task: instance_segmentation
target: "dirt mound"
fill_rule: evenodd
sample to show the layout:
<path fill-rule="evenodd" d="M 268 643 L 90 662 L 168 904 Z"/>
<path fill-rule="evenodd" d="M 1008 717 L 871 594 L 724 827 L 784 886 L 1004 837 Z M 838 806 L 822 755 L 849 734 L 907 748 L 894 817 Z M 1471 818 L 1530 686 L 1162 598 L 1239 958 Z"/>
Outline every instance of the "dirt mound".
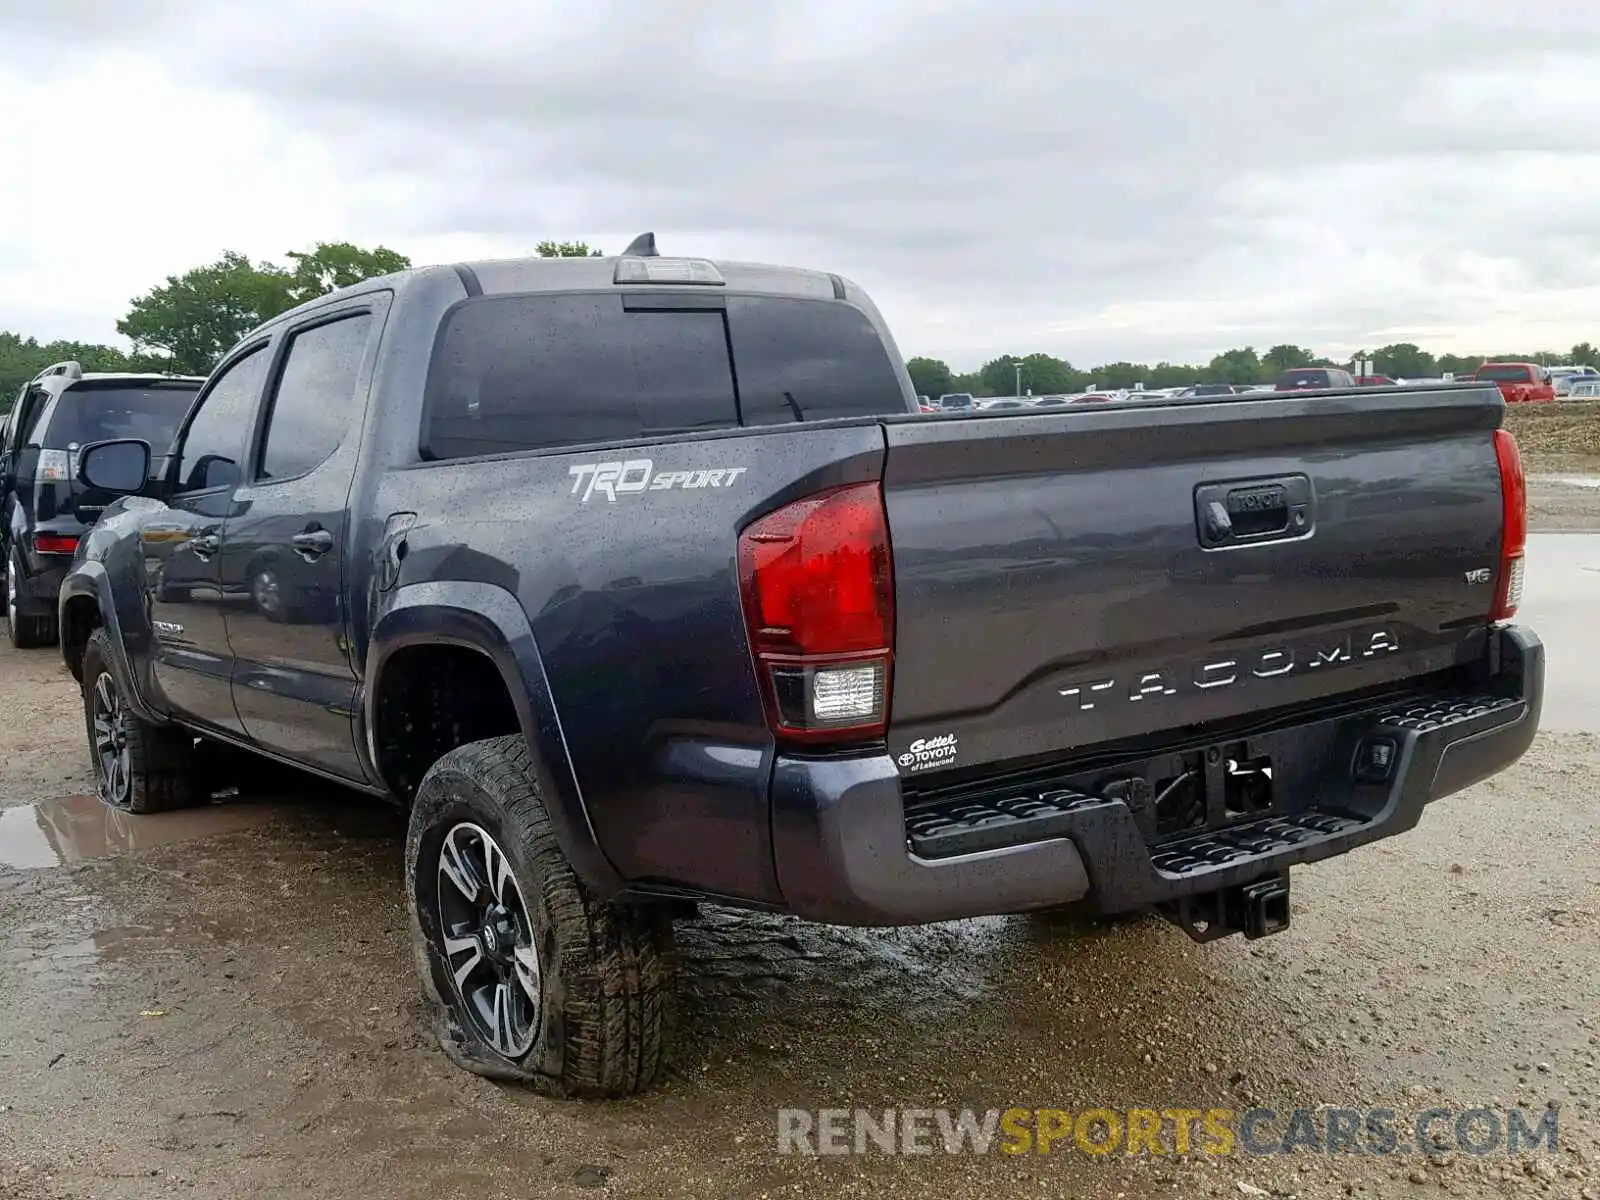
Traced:
<path fill-rule="evenodd" d="M 1508 407 L 1505 424 L 1515 435 L 1521 449 L 1534 469 L 1577 469 L 1580 464 L 1571 460 L 1587 459 L 1600 464 L 1600 402 L 1573 402 L 1552 404 L 1516 405 Z"/>

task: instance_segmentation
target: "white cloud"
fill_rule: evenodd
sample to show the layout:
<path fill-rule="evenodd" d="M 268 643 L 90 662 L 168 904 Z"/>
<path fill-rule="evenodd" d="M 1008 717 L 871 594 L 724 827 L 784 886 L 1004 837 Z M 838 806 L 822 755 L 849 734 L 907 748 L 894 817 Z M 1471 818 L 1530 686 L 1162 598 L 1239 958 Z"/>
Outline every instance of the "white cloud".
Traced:
<path fill-rule="evenodd" d="M 380 18 L 349 0 L 241 0 L 219 6 L 156 0 L 59 0 L 0 18 L 0 111 L 28 113 L 0 134 L 8 162 L 58 162 L 54 173 L 0 193 L 0 325 L 48 335 L 107 337 L 130 296 L 229 247 L 267 258 L 321 239 L 390 244 L 420 261 L 527 252 L 543 237 L 584 238 L 615 250 L 640 229 L 655 228 L 666 251 L 788 261 L 842 271 L 873 291 L 907 353 L 935 353 L 966 367 L 998 352 L 1044 350 L 1079 361 L 1203 357 L 1231 344 L 1292 341 L 1336 353 L 1399 339 L 1452 350 L 1558 347 L 1600 336 L 1600 231 L 1589 216 L 1600 179 L 1600 140 L 1591 94 L 1600 70 L 1600 11 L 1551 0 L 1413 0 L 1263 5 L 1244 0 L 1086 0 L 1062 6 L 951 0 L 873 4 L 552 0 L 539 4 L 395 0 Z M 32 80 L 38 55 L 54 53 L 47 104 Z"/>
<path fill-rule="evenodd" d="M 345 226 L 345 208 L 326 144 L 275 122 L 255 100 L 185 87 L 164 66 L 132 53 L 108 53 L 77 69 L 53 73 L 47 90 L 23 71 L 0 71 L 0 112 L 28 114 L 25 120 L 7 120 L 0 141 L 8 182 L 0 203 L 0 327 L 48 336 L 108 337 L 129 300 L 173 273 L 216 258 L 224 248 L 274 256 L 304 240 L 309 230 L 337 231 Z"/>

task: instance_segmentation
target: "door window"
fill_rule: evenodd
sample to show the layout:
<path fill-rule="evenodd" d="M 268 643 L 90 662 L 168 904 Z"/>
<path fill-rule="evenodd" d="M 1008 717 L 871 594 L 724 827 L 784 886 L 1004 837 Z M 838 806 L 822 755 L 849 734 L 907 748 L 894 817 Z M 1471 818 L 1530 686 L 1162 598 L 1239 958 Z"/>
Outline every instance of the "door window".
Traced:
<path fill-rule="evenodd" d="M 301 330 L 292 336 L 269 414 L 259 471 L 261 480 L 285 479 L 304 474 L 326 460 L 340 445 L 357 409 L 357 382 L 373 323 L 372 313 L 363 312 Z"/>
<path fill-rule="evenodd" d="M 186 433 L 175 475 L 177 493 L 236 485 L 242 476 L 239 466 L 255 406 L 260 394 L 267 358 L 261 346 L 227 366 L 204 395 Z"/>

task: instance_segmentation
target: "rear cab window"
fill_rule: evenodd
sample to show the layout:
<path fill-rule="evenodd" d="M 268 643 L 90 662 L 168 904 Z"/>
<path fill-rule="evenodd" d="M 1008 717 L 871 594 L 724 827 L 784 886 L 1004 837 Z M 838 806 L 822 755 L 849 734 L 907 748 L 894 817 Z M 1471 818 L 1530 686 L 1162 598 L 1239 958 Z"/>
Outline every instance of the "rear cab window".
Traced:
<path fill-rule="evenodd" d="M 909 406 L 884 343 L 864 313 L 845 302 L 733 294 L 708 304 L 664 293 L 593 292 L 484 296 L 463 301 L 447 314 L 438 334 L 427 380 L 422 448 L 425 459 L 445 459 L 780 423 L 907 412 Z"/>
<path fill-rule="evenodd" d="M 860 309 L 839 301 L 782 297 L 737 297 L 729 297 L 727 317 L 736 367 L 743 422 L 748 425 L 897 414 L 908 411 L 895 367 L 878 332 Z"/>
<path fill-rule="evenodd" d="M 1482 382 L 1500 382 L 1529 383 L 1534 382 L 1530 368 L 1522 365 L 1487 365 L 1480 368 L 1475 374 L 1475 380 Z"/>
<path fill-rule="evenodd" d="M 78 386 L 67 389 L 58 397 L 40 439 L 41 448 L 65 450 L 105 440 L 130 438 L 147 441 L 157 457 L 167 450 L 197 394 L 197 385 L 177 386 L 156 384 L 125 386 Z"/>

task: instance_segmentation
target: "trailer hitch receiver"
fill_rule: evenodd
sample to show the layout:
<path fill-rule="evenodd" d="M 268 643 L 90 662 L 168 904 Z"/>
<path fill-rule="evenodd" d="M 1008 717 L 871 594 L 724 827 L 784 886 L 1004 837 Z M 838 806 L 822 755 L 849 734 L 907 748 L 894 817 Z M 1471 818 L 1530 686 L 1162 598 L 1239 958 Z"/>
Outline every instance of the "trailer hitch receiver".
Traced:
<path fill-rule="evenodd" d="M 1180 898 L 1160 905 L 1158 910 L 1197 942 L 1206 942 L 1239 933 L 1252 940 L 1286 930 L 1290 923 L 1290 885 L 1288 872 L 1284 871 L 1250 883 Z"/>

